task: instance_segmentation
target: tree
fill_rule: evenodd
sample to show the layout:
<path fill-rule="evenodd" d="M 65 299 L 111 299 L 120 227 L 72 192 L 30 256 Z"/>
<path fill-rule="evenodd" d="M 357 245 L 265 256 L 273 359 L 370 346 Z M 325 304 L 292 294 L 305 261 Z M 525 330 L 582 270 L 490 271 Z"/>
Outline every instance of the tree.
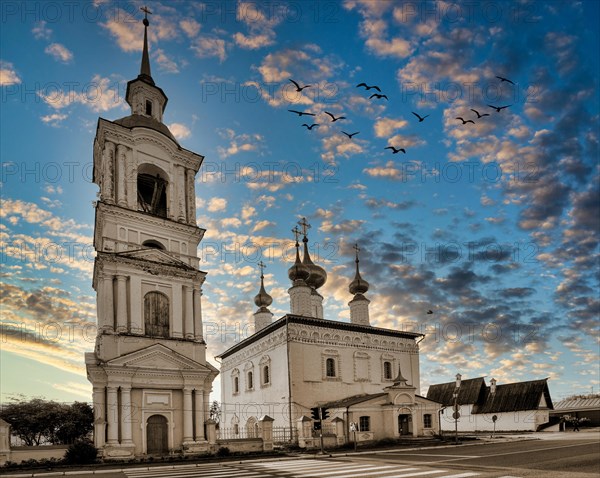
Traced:
<path fill-rule="evenodd" d="M 87 436 L 93 427 L 93 412 L 90 405 L 80 402 L 76 402 L 71 405 L 48 401 L 39 398 L 35 398 L 27 401 L 14 400 L 7 405 L 3 406 L 0 412 L 0 417 L 11 425 L 12 434 L 22 439 L 27 446 L 39 445 L 43 443 L 60 444 L 72 443 L 76 440 Z"/>
<path fill-rule="evenodd" d="M 218 424 L 220 423 L 221 413 L 221 408 L 219 402 L 214 400 L 210 406 L 209 411 L 209 418 L 213 420 Z"/>

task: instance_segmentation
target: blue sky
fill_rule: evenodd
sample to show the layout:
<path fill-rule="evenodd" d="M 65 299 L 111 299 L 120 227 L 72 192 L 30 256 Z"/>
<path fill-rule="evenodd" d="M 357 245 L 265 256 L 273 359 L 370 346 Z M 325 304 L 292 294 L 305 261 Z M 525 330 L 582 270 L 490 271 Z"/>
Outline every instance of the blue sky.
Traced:
<path fill-rule="evenodd" d="M 248 334 L 259 284 L 258 260 L 266 262 L 265 279 L 276 318 L 289 311 L 287 269 L 292 259 L 292 228 L 303 215 L 312 225 L 309 236 L 313 258 L 327 269 L 329 279 L 323 289 L 326 319 L 348 320 L 349 283 L 353 276 L 353 244 L 361 245 L 361 273 L 368 282 L 372 325 L 427 333 L 421 345 L 422 393 L 432 383 L 451 381 L 454 375 L 495 377 L 500 383 L 549 377 L 553 399 L 598 390 L 598 263 L 599 195 L 598 2 L 415 2 L 411 1 L 263 1 L 150 2 L 150 53 L 153 78 L 169 98 L 164 120 L 183 146 L 206 157 L 196 181 L 198 224 L 208 230 L 199 250 L 208 277 L 204 287 L 203 306 L 209 360 Z M 1 216 L 1 401 L 17 394 L 67 401 L 92 399 L 82 355 L 94 348 L 95 294 L 91 285 L 93 219 L 97 187 L 91 183 L 92 146 L 98 116 L 114 120 L 129 114 L 123 98 L 127 81 L 138 76 L 142 45 L 141 2 L 1 2 Z M 362 82 L 379 87 L 386 98 L 370 98 L 375 91 L 355 86 Z M 296 93 L 290 79 L 311 87 Z M 325 111 L 347 119 L 332 122 Z M 316 114 L 299 117 L 288 109 Z M 406 149 L 395 155 L 387 146 Z M 488 105 L 510 106 L 497 112 Z M 309 132 L 302 124 L 320 124 Z M 220 398 L 217 378 L 213 398 Z M 428 117 L 420 123 L 413 112 Z"/>

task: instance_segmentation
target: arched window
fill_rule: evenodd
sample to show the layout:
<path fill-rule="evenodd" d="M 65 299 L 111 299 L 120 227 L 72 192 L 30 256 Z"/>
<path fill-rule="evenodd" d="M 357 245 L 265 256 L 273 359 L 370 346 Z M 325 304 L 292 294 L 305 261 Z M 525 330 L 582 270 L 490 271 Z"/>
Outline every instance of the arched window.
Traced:
<path fill-rule="evenodd" d="M 145 111 L 146 115 L 151 116 L 152 116 L 152 103 L 150 100 L 146 100 L 146 105 Z"/>
<path fill-rule="evenodd" d="M 269 366 L 267 365 L 263 367 L 263 384 L 267 384 L 270 383 L 270 373 Z"/>
<path fill-rule="evenodd" d="M 247 374 L 247 388 L 249 389 L 253 389 L 253 372 L 251 371 L 250 370 Z"/>
<path fill-rule="evenodd" d="M 144 297 L 144 316 L 145 334 L 154 337 L 169 337 L 169 300 L 167 296 L 160 292 L 153 291 L 147 293 Z"/>
<path fill-rule="evenodd" d="M 142 246 L 147 247 L 163 250 L 166 248 L 159 242 L 155 240 L 147 240 L 142 243 Z"/>
<path fill-rule="evenodd" d="M 235 376 L 237 377 L 234 377 L 234 387 L 233 393 L 239 393 L 239 377 Z"/>
<path fill-rule="evenodd" d="M 326 361 L 326 376 L 329 377 L 335 377 L 336 375 L 335 364 L 335 360 L 332 358 L 327 358 Z"/>
<path fill-rule="evenodd" d="M 384 378 L 388 380 L 391 380 L 392 378 L 392 369 L 391 362 L 387 361 L 386 360 L 383 364 L 384 372 Z"/>

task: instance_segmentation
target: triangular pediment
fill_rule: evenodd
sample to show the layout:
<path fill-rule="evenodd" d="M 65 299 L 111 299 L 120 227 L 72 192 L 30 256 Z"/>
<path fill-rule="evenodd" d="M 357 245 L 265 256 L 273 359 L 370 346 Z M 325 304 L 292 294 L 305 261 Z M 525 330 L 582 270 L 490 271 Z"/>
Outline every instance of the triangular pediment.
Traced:
<path fill-rule="evenodd" d="M 191 371 L 206 370 L 213 368 L 199 363 L 184 356 L 168 348 L 161 344 L 155 344 L 148 347 L 111 360 L 107 364 L 111 366 L 119 366 L 131 368 L 139 368 L 157 370 Z"/>
<path fill-rule="evenodd" d="M 150 248 L 121 252 L 115 255 L 138 260 L 149 261 L 157 263 L 164 264 L 191 269 L 191 266 L 184 262 L 174 257 L 168 253 L 159 249 Z"/>

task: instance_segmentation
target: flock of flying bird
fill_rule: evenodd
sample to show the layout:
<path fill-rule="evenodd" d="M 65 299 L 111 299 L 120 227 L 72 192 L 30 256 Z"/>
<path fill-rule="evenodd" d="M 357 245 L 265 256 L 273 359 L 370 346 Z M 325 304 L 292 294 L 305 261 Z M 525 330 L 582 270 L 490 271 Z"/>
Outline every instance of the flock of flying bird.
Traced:
<path fill-rule="evenodd" d="M 385 94 L 382 94 L 380 87 L 376 85 L 369 85 L 364 82 L 360 82 L 356 87 L 363 88 L 367 91 L 372 89 L 378 91 L 370 95 L 368 99 L 382 99 L 389 100 Z M 289 112 L 296 114 L 300 117 L 307 116 L 316 117 L 316 114 L 304 111 L 288 109 Z M 392 155 L 401 152 L 406 154 L 406 149 L 401 147 L 388 146 L 383 149 L 388 149 L 392 151 Z M 313 85 L 306 85 L 302 86 L 297 82 L 292 79 L 288 80 L 296 86 L 296 92 L 300 93 L 305 89 Z M 324 111 L 325 114 L 329 116 L 331 122 L 348 119 L 344 116 L 336 117 L 332 112 Z M 487 113 L 480 113 L 477 109 L 470 108 L 470 110 L 476 114 L 478 120 L 491 115 Z M 497 106 L 489 104 L 487 106 L 493 109 L 498 113 L 512 105 Z M 474 120 L 461 117 L 457 117 L 454 119 L 462 121 L 462 126 L 470 123 L 475 124 Z M 317 123 L 308 124 L 304 122 L 301 126 L 307 128 L 309 131 L 320 125 Z M 419 123 L 423 122 L 429 115 L 421 116 L 415 112 L 411 113 L 417 118 Z M 501 82 L 506 82 L 515 86 L 515 83 L 509 79 L 501 76 L 496 76 Z M 339 131 L 350 139 L 359 134 L 359 131 L 351 133 Z"/>

